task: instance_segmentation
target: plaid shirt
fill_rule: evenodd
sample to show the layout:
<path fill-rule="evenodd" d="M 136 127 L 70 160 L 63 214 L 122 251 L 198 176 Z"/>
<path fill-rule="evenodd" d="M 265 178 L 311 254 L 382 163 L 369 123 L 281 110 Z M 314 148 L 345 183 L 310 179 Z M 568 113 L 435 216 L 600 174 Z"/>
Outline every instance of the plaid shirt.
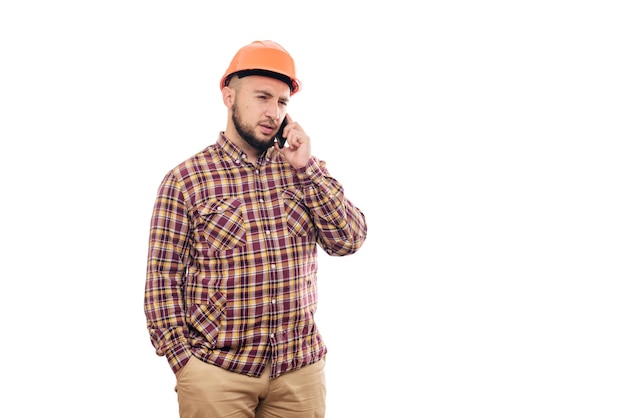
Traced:
<path fill-rule="evenodd" d="M 313 363 L 325 356 L 327 350 L 314 321 L 317 304 L 317 244 L 333 257 L 355 253 L 365 241 L 367 229 L 365 216 L 344 196 L 342 186 L 329 175 L 324 162 L 313 157 L 303 169 L 295 170 L 274 149 L 270 149 L 255 161 L 248 161 L 242 151 L 221 134 L 215 143 L 168 172 L 159 187 L 151 218 L 144 307 L 150 339 L 158 355 L 166 357 L 174 373 L 184 366 L 192 355 L 208 363 L 242 374 L 259 377 L 271 358 L 271 378 Z"/>

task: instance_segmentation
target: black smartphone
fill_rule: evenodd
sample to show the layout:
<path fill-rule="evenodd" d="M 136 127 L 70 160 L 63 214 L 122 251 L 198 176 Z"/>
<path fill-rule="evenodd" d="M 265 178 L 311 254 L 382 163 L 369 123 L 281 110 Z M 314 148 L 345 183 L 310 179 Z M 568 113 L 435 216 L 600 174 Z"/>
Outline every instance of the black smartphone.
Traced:
<path fill-rule="evenodd" d="M 287 118 L 286 115 L 275 137 L 275 141 L 278 142 L 279 148 L 283 148 L 285 144 L 286 140 L 287 139 L 283 137 L 283 133 L 285 126 L 289 123 L 287 122 Z"/>

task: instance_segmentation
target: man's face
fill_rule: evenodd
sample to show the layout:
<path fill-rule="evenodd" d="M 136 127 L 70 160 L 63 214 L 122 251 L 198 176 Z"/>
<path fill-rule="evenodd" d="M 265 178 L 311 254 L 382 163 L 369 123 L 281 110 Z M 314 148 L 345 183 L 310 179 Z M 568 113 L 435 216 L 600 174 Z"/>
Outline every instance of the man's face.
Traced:
<path fill-rule="evenodd" d="M 280 80 L 262 76 L 248 76 L 237 80 L 236 95 L 232 107 L 232 121 L 237 132 L 246 143 L 261 152 L 273 146 L 273 139 L 286 112 L 290 94 L 289 86 Z"/>

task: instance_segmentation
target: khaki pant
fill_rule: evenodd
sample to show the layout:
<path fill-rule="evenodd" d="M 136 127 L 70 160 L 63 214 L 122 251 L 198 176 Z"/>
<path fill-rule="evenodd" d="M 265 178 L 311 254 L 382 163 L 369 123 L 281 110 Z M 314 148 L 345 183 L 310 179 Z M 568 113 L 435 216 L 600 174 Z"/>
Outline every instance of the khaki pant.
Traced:
<path fill-rule="evenodd" d="M 267 367 L 260 378 L 251 377 L 228 371 L 219 367 L 207 364 L 196 358 L 192 357 L 179 375 L 175 388 L 178 396 L 180 418 L 323 418 L 325 414 L 325 403 L 326 391 L 324 365 L 325 359 L 295 371 L 289 372 L 274 379 L 269 380 L 269 367 Z"/>

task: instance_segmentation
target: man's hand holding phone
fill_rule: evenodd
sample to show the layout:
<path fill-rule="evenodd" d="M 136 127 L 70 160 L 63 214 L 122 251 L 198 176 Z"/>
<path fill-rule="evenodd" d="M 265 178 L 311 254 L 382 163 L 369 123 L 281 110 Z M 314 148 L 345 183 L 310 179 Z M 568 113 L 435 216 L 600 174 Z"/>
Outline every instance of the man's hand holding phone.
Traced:
<path fill-rule="evenodd" d="M 279 151 L 294 168 L 298 169 L 304 167 L 307 163 L 311 156 L 310 138 L 296 121 L 295 123 L 287 113 L 275 138 L 274 148 Z M 286 141 L 287 146 L 284 145 Z"/>

